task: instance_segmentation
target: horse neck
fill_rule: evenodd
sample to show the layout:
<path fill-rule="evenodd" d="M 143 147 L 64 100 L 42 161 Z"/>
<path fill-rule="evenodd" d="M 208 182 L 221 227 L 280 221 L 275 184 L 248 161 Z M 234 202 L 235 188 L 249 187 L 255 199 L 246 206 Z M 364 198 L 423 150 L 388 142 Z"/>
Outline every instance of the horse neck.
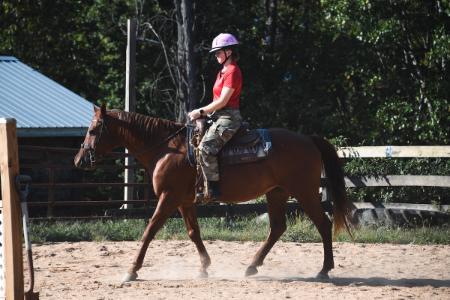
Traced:
<path fill-rule="evenodd" d="M 141 115 L 134 113 L 120 112 L 115 119 L 114 132 L 115 138 L 120 142 L 120 146 L 126 147 L 132 155 L 135 154 L 139 156 L 152 154 L 155 155 L 155 151 L 151 151 L 153 147 L 155 147 L 162 142 L 168 137 L 182 127 L 182 125 L 171 121 Z"/>

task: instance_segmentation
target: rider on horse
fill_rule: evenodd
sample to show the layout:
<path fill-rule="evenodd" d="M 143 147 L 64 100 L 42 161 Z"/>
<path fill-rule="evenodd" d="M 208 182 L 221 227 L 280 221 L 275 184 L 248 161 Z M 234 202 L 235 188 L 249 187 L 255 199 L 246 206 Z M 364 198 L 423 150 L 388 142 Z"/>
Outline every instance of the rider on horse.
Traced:
<path fill-rule="evenodd" d="M 199 161 L 204 175 L 207 181 L 207 195 L 211 201 L 217 200 L 220 196 L 219 183 L 219 168 L 217 155 L 223 147 L 233 136 L 237 132 L 241 125 L 242 118 L 239 111 L 240 97 L 242 86 L 242 75 L 239 66 L 237 65 L 238 55 L 236 47 L 239 43 L 237 39 L 231 34 L 227 33 L 222 33 L 213 39 L 211 53 L 214 53 L 218 63 L 222 65 L 222 69 L 218 72 L 215 83 L 213 87 L 213 98 L 212 102 L 205 106 L 194 110 L 189 113 L 189 117 L 191 121 L 209 115 L 214 122 L 208 129 L 201 141 L 199 147 L 200 153 L 200 157 Z M 199 195 L 196 197 L 203 197 L 206 195 Z"/>

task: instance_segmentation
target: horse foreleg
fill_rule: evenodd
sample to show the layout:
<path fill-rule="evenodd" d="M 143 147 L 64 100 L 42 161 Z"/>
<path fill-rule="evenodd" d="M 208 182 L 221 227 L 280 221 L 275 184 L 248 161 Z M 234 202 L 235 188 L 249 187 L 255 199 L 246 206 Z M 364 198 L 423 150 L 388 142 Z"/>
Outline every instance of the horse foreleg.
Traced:
<path fill-rule="evenodd" d="M 137 271 L 142 267 L 144 258 L 149 245 L 151 241 L 159 230 L 173 213 L 176 209 L 177 204 L 172 201 L 168 200 L 167 196 L 164 193 L 160 198 L 160 199 L 153 215 L 151 219 L 147 225 L 145 230 L 141 239 L 141 246 L 132 264 L 127 273 L 123 278 L 123 282 L 134 281 L 137 277 Z"/>
<path fill-rule="evenodd" d="M 265 195 L 267 196 L 268 212 L 270 223 L 270 232 L 268 237 L 256 254 L 253 259 L 252 263 L 248 267 L 245 273 L 246 276 L 250 276 L 255 274 L 258 272 L 257 267 L 262 265 L 265 258 L 273 246 L 284 232 L 286 229 L 286 204 L 288 196 L 282 189 L 276 188 Z"/>
<path fill-rule="evenodd" d="M 208 277 L 207 268 L 210 266 L 211 262 L 210 256 L 209 256 L 201 238 L 199 226 L 197 220 L 196 210 L 194 206 L 188 206 L 186 207 L 179 207 L 179 210 L 184 220 L 188 234 L 190 238 L 194 243 L 197 249 L 200 256 L 201 265 L 200 272 L 200 277 Z"/>

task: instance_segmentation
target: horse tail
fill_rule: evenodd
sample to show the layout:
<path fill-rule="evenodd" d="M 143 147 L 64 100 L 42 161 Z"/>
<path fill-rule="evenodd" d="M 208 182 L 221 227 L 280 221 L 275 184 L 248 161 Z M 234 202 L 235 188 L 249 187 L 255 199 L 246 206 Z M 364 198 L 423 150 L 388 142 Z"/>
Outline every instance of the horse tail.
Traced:
<path fill-rule="evenodd" d="M 318 136 L 310 136 L 314 143 L 318 148 L 321 153 L 327 181 L 327 188 L 329 188 L 333 200 L 334 230 L 335 235 L 344 228 L 345 228 L 352 238 L 352 235 L 349 226 L 351 222 L 351 215 L 353 207 L 353 204 L 348 200 L 345 188 L 344 172 L 343 171 L 342 164 L 333 145 L 323 138 Z"/>

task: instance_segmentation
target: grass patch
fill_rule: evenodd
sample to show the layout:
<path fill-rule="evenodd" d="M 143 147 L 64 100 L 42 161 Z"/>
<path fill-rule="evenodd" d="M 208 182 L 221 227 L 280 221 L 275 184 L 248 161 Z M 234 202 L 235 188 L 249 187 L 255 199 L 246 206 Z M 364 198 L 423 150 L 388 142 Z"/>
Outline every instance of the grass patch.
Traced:
<path fill-rule="evenodd" d="M 85 221 L 31 222 L 29 229 L 31 242 L 35 243 L 73 241 L 127 241 L 140 239 L 146 224 L 144 220 L 131 220 Z M 356 228 L 353 232 L 354 242 L 363 243 L 428 244 L 450 244 L 450 226 L 434 227 L 425 226 L 412 228 L 379 226 L 379 227 L 369 226 Z M 222 218 L 207 218 L 199 219 L 202 238 L 206 240 L 245 241 L 264 241 L 270 230 L 267 220 L 253 217 L 249 217 L 228 221 Z M 306 219 L 289 219 L 288 228 L 280 240 L 295 242 L 321 242 L 320 235 L 312 223 Z M 170 219 L 159 232 L 155 238 L 167 240 L 173 239 L 180 240 L 189 239 L 183 221 L 179 219 Z M 342 233 L 334 239 L 341 242 L 353 242 L 348 233 Z"/>
<path fill-rule="evenodd" d="M 73 242 L 78 241 L 100 241 L 104 240 L 121 241 L 138 240 L 141 236 L 145 227 L 145 222 L 142 220 L 110 220 L 106 221 L 82 221 L 67 221 L 45 222 L 30 222 L 29 231 L 31 241 L 36 243 L 49 242 L 56 242 L 69 241 Z"/>

